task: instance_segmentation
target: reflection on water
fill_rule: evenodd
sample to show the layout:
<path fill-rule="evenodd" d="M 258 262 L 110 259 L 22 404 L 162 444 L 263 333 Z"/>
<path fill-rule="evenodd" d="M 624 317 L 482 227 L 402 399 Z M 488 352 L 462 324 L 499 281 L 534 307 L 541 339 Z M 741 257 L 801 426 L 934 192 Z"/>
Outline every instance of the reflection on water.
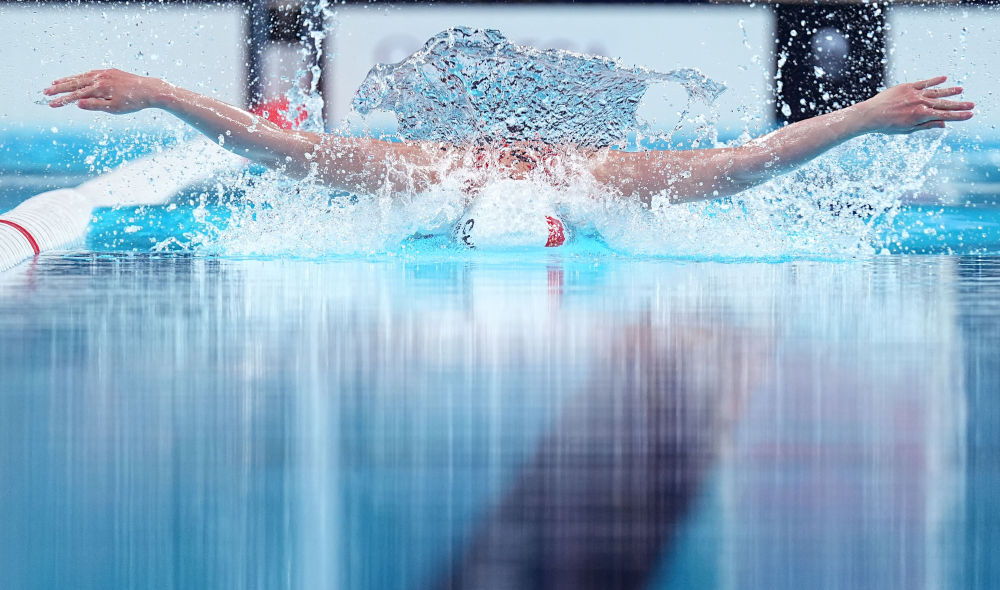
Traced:
<path fill-rule="evenodd" d="M 999 579 L 996 556 L 1000 362 L 1000 263 L 990 259 L 888 258 L 862 263 L 725 264 L 553 259 L 547 264 L 459 261 L 432 263 L 304 262 L 108 256 L 48 257 L 0 276 L 0 474 L 0 568 L 10 588 L 207 588 L 492 589 L 988 587 Z"/>

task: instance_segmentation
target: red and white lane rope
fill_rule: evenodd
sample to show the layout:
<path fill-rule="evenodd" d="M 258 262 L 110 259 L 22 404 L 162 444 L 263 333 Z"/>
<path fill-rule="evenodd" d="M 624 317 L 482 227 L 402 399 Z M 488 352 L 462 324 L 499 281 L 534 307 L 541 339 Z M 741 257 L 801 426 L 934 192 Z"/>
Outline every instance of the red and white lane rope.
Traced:
<path fill-rule="evenodd" d="M 70 246 L 84 238 L 94 207 L 153 205 L 164 203 L 183 188 L 206 180 L 226 170 L 240 168 L 246 165 L 246 160 L 227 151 L 207 139 L 198 139 L 125 164 L 116 169 L 73 188 L 45 192 L 30 198 L 0 216 L 0 271 L 6 270 L 27 259 L 45 252 Z"/>

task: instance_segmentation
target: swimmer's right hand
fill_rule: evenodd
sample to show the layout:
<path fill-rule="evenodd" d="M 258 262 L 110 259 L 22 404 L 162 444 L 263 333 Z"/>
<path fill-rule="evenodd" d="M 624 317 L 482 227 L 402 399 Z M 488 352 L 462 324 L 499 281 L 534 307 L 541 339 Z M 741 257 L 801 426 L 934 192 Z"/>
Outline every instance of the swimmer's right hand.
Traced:
<path fill-rule="evenodd" d="M 155 78 L 144 77 L 115 69 L 96 70 L 56 80 L 42 92 L 48 96 L 57 97 L 49 102 L 49 106 L 58 108 L 75 102 L 79 108 L 87 110 L 98 110 L 116 114 L 132 113 L 146 108 L 158 106 L 157 100 L 167 92 L 168 83 Z"/>

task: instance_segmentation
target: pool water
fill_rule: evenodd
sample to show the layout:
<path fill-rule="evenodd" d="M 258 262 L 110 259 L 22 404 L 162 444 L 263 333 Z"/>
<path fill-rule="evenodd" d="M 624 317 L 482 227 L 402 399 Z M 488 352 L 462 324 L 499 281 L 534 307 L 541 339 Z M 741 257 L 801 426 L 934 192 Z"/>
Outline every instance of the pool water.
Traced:
<path fill-rule="evenodd" d="M 415 253 L 309 258 L 209 255 L 151 247 L 192 217 L 192 208 L 100 211 L 83 247 L 43 255 L 0 275 L 0 461 L 0 567 L 6 588 L 342 588 L 359 589 L 702 588 L 991 588 L 1000 583 L 1000 461 L 1000 215 L 981 192 L 950 205 L 910 204 L 894 222 L 909 233 L 893 254 L 842 259 L 705 260 L 622 254 L 586 236 L 569 248 L 474 254 L 413 241 Z M 5 207 L 53 183 L 72 184 L 87 173 L 81 166 L 61 174 L 20 164 L 1 180 Z M 989 180 L 967 175 L 965 187 Z"/>

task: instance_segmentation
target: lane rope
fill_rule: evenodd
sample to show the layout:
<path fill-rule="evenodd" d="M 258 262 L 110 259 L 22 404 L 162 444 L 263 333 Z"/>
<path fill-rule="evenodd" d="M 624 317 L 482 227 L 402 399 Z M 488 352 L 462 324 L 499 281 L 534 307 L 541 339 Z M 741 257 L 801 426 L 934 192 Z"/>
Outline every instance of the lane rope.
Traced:
<path fill-rule="evenodd" d="M 34 237 L 22 226 L 12 221 L 4 219 L 0 219 L 0 224 L 7 225 L 17 230 L 24 236 L 31 246 L 35 256 L 40 255 L 40 249 L 38 244 Z"/>

